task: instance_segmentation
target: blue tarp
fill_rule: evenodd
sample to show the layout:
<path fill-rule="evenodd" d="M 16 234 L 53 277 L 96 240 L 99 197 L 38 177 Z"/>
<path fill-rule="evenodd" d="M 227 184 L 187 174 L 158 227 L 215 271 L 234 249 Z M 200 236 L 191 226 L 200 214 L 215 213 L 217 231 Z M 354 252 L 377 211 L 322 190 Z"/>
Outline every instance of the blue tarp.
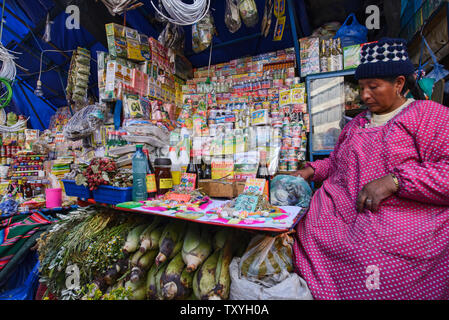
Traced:
<path fill-rule="evenodd" d="M 96 51 L 108 51 L 105 47 L 84 28 L 69 30 L 65 28 L 65 23 L 68 16 L 62 8 L 53 20 L 51 39 L 52 45 L 46 43 L 41 39 L 45 30 L 41 28 L 36 31 L 36 27 L 42 24 L 46 19 L 48 13 L 59 7 L 54 0 L 5 0 L 5 22 L 2 38 L 2 44 L 9 49 L 17 52 L 18 76 L 13 87 L 14 94 L 12 102 L 6 111 L 15 110 L 30 117 L 30 127 L 42 130 L 48 127 L 50 118 L 58 107 L 66 106 L 65 90 L 70 62 L 71 53 L 45 52 L 42 67 L 44 71 L 41 77 L 44 94 L 43 98 L 36 97 L 33 92 L 37 81 L 40 64 L 40 57 L 42 50 L 72 50 L 79 46 L 91 49 L 92 57 L 96 60 Z M 290 24 L 288 12 L 286 12 L 287 22 L 282 41 L 272 42 L 272 32 L 267 38 L 257 37 L 242 42 L 220 47 L 213 51 L 212 64 L 224 62 L 241 57 L 274 51 L 294 46 L 290 30 Z M 218 35 L 213 38 L 214 46 L 240 38 L 259 33 L 264 8 L 265 0 L 256 0 L 259 13 L 259 22 L 257 26 L 252 28 L 246 28 L 243 24 L 240 30 L 233 34 L 228 31 L 224 22 L 225 0 L 212 0 L 212 7 Z M 138 30 L 142 33 L 157 38 L 159 33 L 148 21 L 145 13 L 155 14 L 150 0 L 140 0 L 145 4 L 143 8 L 128 12 L 126 17 L 127 25 Z M 186 38 L 185 52 L 194 67 L 204 66 L 208 64 L 209 56 L 209 50 L 199 54 L 189 55 L 192 51 L 191 40 L 191 26 L 186 26 L 185 31 Z M 311 32 L 308 23 L 304 2 L 300 0 L 294 0 L 299 26 L 306 36 Z M 98 96 L 96 63 L 92 62 L 90 83 L 92 87 L 90 93 Z M 272 31 L 276 22 L 273 16 Z"/>

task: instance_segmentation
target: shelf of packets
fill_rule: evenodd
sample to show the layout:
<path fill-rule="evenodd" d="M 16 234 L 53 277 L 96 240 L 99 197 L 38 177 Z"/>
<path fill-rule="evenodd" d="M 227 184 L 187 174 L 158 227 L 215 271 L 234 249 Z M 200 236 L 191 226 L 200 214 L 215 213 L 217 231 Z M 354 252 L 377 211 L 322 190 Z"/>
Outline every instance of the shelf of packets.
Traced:
<path fill-rule="evenodd" d="M 123 93 L 132 94 L 139 97 L 148 97 L 170 102 L 182 103 L 182 87 L 185 83 L 185 81 L 166 70 L 156 63 L 149 62 L 141 63 L 137 63 L 124 59 L 115 57 L 105 52 L 97 52 L 99 88 L 100 99 L 104 101 L 112 101 L 122 98 Z"/>
<path fill-rule="evenodd" d="M 177 91 L 181 92 L 181 87 L 187 78 L 192 77 L 193 73 L 191 64 L 186 58 L 168 49 L 155 39 L 140 33 L 134 29 L 116 24 L 106 24 L 106 30 L 109 53 L 97 52 L 99 88 L 100 96 L 103 100 L 116 100 L 120 95 L 120 91 L 132 93 L 145 97 L 149 96 L 158 99 L 175 102 L 176 99 L 180 100 L 181 97 Z"/>
<path fill-rule="evenodd" d="M 178 122 L 182 128 L 177 128 L 170 133 L 170 145 L 176 149 L 176 153 L 180 156 L 181 148 L 186 148 L 188 154 L 192 155 L 197 161 L 201 160 L 212 165 L 212 179 L 228 178 L 245 179 L 254 175 L 258 164 L 260 151 L 267 151 L 270 174 L 274 175 L 278 169 L 279 164 L 279 171 L 297 171 L 300 161 L 305 161 L 305 156 L 307 144 L 307 128 L 299 113 L 294 113 L 298 118 L 291 118 L 285 117 L 282 122 L 277 119 L 275 123 L 266 109 L 256 110 L 252 112 L 247 103 L 227 105 L 227 109 L 221 110 L 207 107 L 203 100 L 198 103 L 184 104 Z"/>
<path fill-rule="evenodd" d="M 191 131 L 190 138 L 194 156 L 207 162 L 216 159 L 216 167 L 224 170 L 223 174 L 217 174 L 217 178 L 224 176 L 242 178 L 246 175 L 238 167 L 246 168 L 256 164 L 258 151 L 264 150 L 268 153 L 271 174 L 275 173 L 279 167 L 279 171 L 295 171 L 305 159 L 309 121 L 307 111 L 305 86 L 295 74 L 295 52 L 288 49 L 254 57 L 250 57 L 212 66 L 208 72 L 207 68 L 195 69 L 195 78 L 188 81 L 184 88 L 184 101 L 178 121 L 179 125 Z M 214 75 L 209 83 L 204 77 L 209 73 Z M 177 137 L 172 137 L 172 142 L 177 141 Z M 172 134 L 177 135 L 176 131 Z"/>
<path fill-rule="evenodd" d="M 360 54 L 363 46 L 373 42 L 349 45 L 344 45 L 340 38 L 332 39 L 327 39 L 316 37 L 305 37 L 300 39 L 300 63 L 301 77 L 307 77 L 308 75 L 321 73 L 336 72 L 344 70 L 349 70 L 357 68 L 360 63 L 361 56 Z"/>

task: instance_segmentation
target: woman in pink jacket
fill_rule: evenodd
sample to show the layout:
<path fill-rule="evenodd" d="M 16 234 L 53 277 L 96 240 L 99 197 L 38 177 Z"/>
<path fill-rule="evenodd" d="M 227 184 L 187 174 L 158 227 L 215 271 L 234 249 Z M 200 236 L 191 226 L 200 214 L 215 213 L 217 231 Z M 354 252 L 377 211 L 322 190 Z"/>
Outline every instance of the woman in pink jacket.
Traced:
<path fill-rule="evenodd" d="M 315 299 L 449 299 L 449 108 L 431 101 L 406 99 L 405 94 L 410 90 L 416 99 L 422 99 L 422 94 L 416 87 L 413 75 L 414 68 L 407 55 L 405 41 L 398 39 L 383 39 L 378 42 L 363 46 L 361 64 L 355 72 L 361 88 L 361 96 L 368 110 L 359 115 L 345 126 L 334 150 L 329 158 L 310 163 L 296 174 L 308 180 L 324 182 L 322 186 L 314 195 L 307 215 L 297 226 L 297 242 L 295 246 L 295 259 L 297 271 L 307 282 Z"/>

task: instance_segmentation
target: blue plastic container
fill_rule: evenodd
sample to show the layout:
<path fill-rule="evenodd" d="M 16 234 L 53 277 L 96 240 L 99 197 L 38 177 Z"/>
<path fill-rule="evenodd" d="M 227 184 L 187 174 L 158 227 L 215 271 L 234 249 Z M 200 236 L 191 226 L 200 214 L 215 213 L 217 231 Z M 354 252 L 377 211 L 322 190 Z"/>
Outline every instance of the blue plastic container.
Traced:
<path fill-rule="evenodd" d="M 62 180 L 67 197 L 68 196 L 73 197 L 77 197 L 83 199 L 88 199 L 92 198 L 92 192 L 86 187 L 82 185 L 77 185 L 74 180 Z"/>
<path fill-rule="evenodd" d="M 132 192 L 133 188 L 131 187 L 125 188 L 121 188 L 109 186 L 99 186 L 98 190 L 93 190 L 93 199 L 99 203 L 115 205 L 120 203 L 132 201 Z"/>

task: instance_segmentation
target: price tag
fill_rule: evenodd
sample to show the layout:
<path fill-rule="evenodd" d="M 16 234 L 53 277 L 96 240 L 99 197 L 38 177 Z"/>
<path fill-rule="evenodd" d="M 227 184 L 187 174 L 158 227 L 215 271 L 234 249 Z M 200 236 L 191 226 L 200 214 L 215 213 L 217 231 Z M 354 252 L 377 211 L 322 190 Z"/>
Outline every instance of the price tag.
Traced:
<path fill-rule="evenodd" d="M 195 190 L 197 186 L 196 185 L 196 174 L 188 173 L 184 173 L 181 177 L 181 181 L 180 186 L 181 188 L 186 190 L 191 191 Z"/>
<path fill-rule="evenodd" d="M 266 180 L 262 179 L 258 179 L 248 178 L 246 181 L 246 183 L 244 189 L 244 193 L 248 192 L 253 194 L 262 195 L 264 192 L 266 184 Z"/>
<path fill-rule="evenodd" d="M 191 197 L 191 195 L 187 194 L 183 194 L 171 193 L 167 195 L 167 199 L 172 201 L 176 201 L 180 203 L 187 203 L 190 201 Z"/>

